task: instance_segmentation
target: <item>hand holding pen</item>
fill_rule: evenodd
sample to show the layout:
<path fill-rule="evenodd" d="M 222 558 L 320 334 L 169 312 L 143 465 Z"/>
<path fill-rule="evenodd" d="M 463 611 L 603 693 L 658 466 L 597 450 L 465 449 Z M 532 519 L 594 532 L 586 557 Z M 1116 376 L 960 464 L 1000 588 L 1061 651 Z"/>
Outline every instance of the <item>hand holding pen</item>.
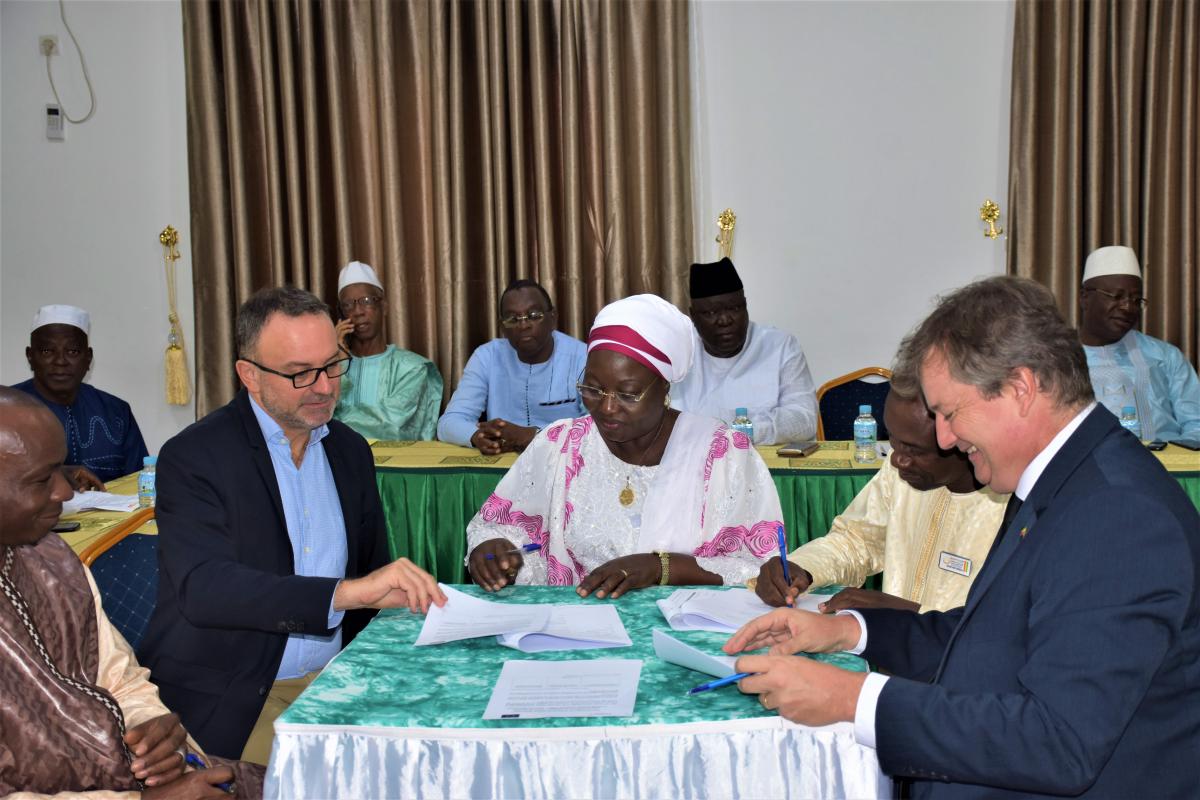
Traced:
<path fill-rule="evenodd" d="M 152 800 L 186 798 L 227 798 L 234 793 L 233 772 L 229 767 L 222 766 L 206 767 L 203 760 L 193 753 L 186 753 L 185 763 L 194 770 L 186 773 L 169 783 L 148 787 L 140 795 L 145 800 Z"/>
<path fill-rule="evenodd" d="M 541 544 L 529 543 L 519 548 L 506 538 L 496 538 L 484 542 L 473 549 L 468 560 L 468 567 L 473 580 L 486 591 L 497 591 L 514 582 L 517 575 L 523 564 L 523 557 L 525 553 L 533 552 L 541 548 Z"/>

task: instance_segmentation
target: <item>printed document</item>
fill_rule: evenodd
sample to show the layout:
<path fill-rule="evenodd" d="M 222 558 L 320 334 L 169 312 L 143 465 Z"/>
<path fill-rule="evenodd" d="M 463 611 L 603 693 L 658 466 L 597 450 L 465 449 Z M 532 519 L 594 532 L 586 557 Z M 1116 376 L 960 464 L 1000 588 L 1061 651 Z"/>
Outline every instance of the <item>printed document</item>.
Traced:
<path fill-rule="evenodd" d="M 593 659 L 566 661 L 508 661 L 504 664 L 484 714 L 483 719 L 532 719 L 556 717 L 623 717 L 632 715 L 636 700 L 642 661 L 621 659 Z"/>
<path fill-rule="evenodd" d="M 415 645 L 432 645 L 472 638 L 543 629 L 549 620 L 551 607 L 543 604 L 510 604 L 493 602 L 477 598 L 443 584 L 439 584 L 448 599 L 442 608 L 431 605 Z"/>
<path fill-rule="evenodd" d="M 723 655 L 711 655 L 697 648 L 683 642 L 656 628 L 651 634 L 656 655 L 664 661 L 719 678 L 723 678 L 735 673 L 735 663 L 738 657 Z"/>
<path fill-rule="evenodd" d="M 665 599 L 659 599 L 656 603 L 673 630 L 702 630 L 726 633 L 731 633 L 753 619 L 776 609 L 764 603 L 749 589 L 739 588 L 730 590 L 678 589 Z M 818 604 L 830 598 L 825 595 L 814 595 L 802 594 L 796 600 L 794 608 L 818 612 Z"/>
<path fill-rule="evenodd" d="M 138 507 L 138 495 L 123 495 L 113 494 L 101 491 L 87 491 L 85 492 L 76 492 L 73 497 L 63 503 L 62 515 L 68 515 L 91 509 L 100 510 L 126 512 L 135 511 Z"/>
<path fill-rule="evenodd" d="M 499 644 L 526 652 L 539 652 L 551 650 L 572 650 L 632 646 L 631 640 L 614 605 L 595 605 L 570 604 L 550 606 L 549 622 L 540 630 L 507 633 L 497 637 Z"/>

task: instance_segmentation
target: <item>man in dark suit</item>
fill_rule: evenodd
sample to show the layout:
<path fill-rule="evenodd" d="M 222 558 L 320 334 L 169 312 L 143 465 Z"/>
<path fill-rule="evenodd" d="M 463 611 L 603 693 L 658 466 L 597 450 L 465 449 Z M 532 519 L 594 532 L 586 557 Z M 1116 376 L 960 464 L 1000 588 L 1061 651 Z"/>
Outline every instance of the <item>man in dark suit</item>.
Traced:
<path fill-rule="evenodd" d="M 157 603 L 139 654 L 167 703 L 178 711 L 188 729 L 209 752 L 266 764 L 274 719 L 379 608 L 401 606 L 422 612 L 445 599 L 433 578 L 403 557 L 389 564 L 385 520 L 375 484 L 373 459 L 365 439 L 332 417 L 348 356 L 339 348 L 327 307 L 315 296 L 294 288 L 260 290 L 241 307 L 237 316 L 238 374 L 245 388 L 230 402 L 164 444 L 157 465 L 157 507 L 160 577 Z"/>
<path fill-rule="evenodd" d="M 1029 280 L 1005 277 L 982 280 L 948 295 L 900 348 L 901 365 L 919 365 L 924 396 L 935 417 L 940 446 L 967 451 L 977 478 L 999 492 L 1014 492 L 1004 526 L 963 607 L 942 614 L 863 609 L 831 617 L 784 609 L 750 622 L 725 645 L 730 653 L 772 644 L 772 654 L 739 658 L 737 669 L 757 673 L 741 685 L 789 719 L 811 725 L 853 720 L 857 741 L 875 748 L 886 773 L 912 779 L 916 797 L 1023 796 L 1193 797 L 1200 782 L 1200 539 L 1200 516 L 1177 482 L 1107 410 L 1095 404 L 1081 345 L 1058 314 L 1049 291 Z M 892 676 L 849 673 L 788 654 L 840 650 L 859 652 Z"/>

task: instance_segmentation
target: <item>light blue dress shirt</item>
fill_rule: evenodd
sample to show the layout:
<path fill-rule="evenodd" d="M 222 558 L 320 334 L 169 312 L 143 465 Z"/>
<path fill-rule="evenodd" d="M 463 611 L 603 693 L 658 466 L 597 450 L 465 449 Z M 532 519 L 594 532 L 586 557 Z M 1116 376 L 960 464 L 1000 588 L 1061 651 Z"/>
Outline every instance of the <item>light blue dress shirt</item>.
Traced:
<path fill-rule="evenodd" d="M 1178 348 L 1162 340 L 1131 330 L 1120 340 L 1110 345 L 1098 347 L 1088 346 L 1084 348 L 1097 400 L 1120 418 L 1123 405 L 1135 406 L 1138 410 L 1143 439 L 1200 438 L 1200 382 L 1197 373 Z M 1136 357 L 1138 353 L 1145 366 L 1145 380 L 1140 379 Z"/>
<path fill-rule="evenodd" d="M 324 425 L 312 431 L 301 466 L 297 468 L 292 459 L 290 445 L 282 428 L 251 397 L 251 405 L 266 441 L 280 492 L 288 533 L 294 555 L 294 573 L 299 576 L 345 578 L 348 555 L 346 530 L 339 497 L 329 463 L 320 442 L 328 433 L 328 426 Z M 327 635 L 305 634 L 289 634 L 276 679 L 296 678 L 321 669 L 340 651 L 342 640 L 341 624 L 344 612 L 334 610 L 331 596 L 328 625 L 333 632 Z"/>
<path fill-rule="evenodd" d="M 466 364 L 462 378 L 438 424 L 438 440 L 469 447 L 481 414 L 486 413 L 486 419 L 501 418 L 518 425 L 541 428 L 560 419 L 583 416 L 585 412 L 576 388 L 585 366 L 587 351 L 585 343 L 557 331 L 553 331 L 554 348 L 551 357 L 541 364 L 528 364 L 521 362 L 516 351 L 506 338 L 496 339 L 477 348 Z"/>

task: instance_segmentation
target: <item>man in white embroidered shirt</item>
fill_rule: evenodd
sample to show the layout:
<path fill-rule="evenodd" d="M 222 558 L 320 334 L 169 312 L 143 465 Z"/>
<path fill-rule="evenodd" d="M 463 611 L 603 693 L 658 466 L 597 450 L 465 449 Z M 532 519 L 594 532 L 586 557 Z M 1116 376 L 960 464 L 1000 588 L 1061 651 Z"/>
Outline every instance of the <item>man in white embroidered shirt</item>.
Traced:
<path fill-rule="evenodd" d="M 750 321 L 743 284 L 731 260 L 725 257 L 716 263 L 691 265 L 689 287 L 691 302 L 689 310 L 697 335 L 696 359 L 685 380 L 674 388 L 672 407 L 732 422 L 737 407 L 746 407 L 754 427 L 753 439 L 756 445 L 813 439 L 816 434 L 818 413 L 813 381 L 803 352 L 792 334 Z"/>
<path fill-rule="evenodd" d="M 1200 714 L 1200 594 L 1196 583 L 1200 570 L 1200 513 L 1160 463 L 1094 399 L 1082 348 L 1046 289 L 1027 279 L 997 276 L 947 295 L 901 347 L 900 360 L 919 365 L 923 394 L 934 415 L 940 445 L 967 451 L 978 480 L 999 492 L 1014 491 L 992 551 L 960 609 L 922 614 L 892 609 L 849 610 L 830 617 L 782 608 L 746 624 L 724 647 L 731 654 L 771 645 L 771 654 L 739 657 L 736 670 L 753 673 L 739 685 L 790 720 L 811 725 L 853 720 L 856 740 L 875 749 L 885 773 L 912 780 L 912 797 L 994 797 L 1001 788 L 1026 796 L 1191 797 L 1200 783 Z M 850 673 L 790 654 L 842 650 L 859 653 L 890 675 Z"/>

